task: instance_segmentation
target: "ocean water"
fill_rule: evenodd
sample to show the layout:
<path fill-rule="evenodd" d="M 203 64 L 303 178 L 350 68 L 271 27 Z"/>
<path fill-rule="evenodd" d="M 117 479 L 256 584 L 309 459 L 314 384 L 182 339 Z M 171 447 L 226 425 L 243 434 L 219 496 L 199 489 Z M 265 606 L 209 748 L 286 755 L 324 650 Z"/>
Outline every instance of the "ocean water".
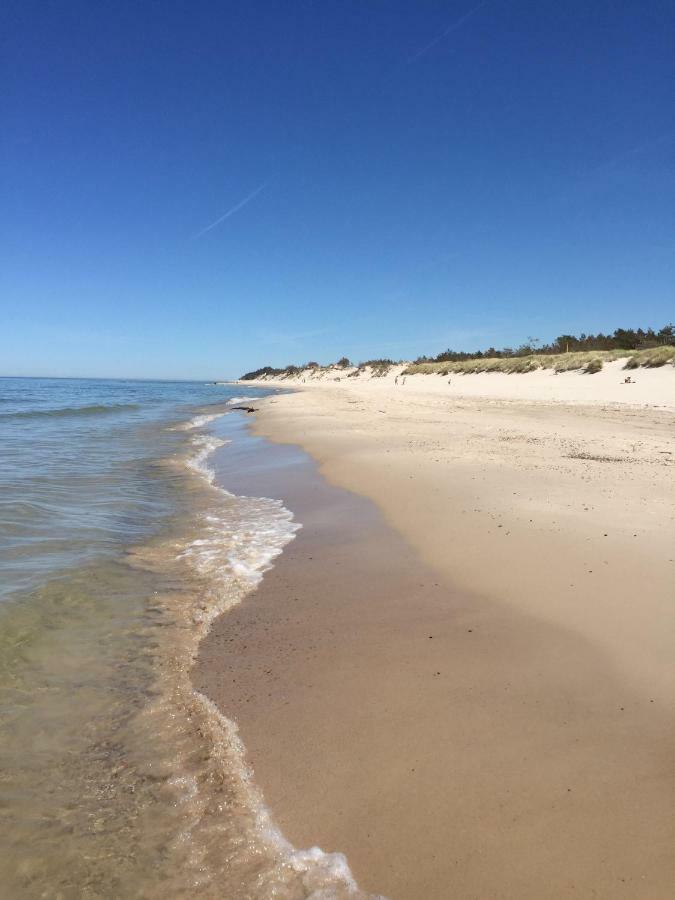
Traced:
<path fill-rule="evenodd" d="M 235 725 L 192 688 L 189 674 L 200 642 L 215 617 L 244 600 L 301 526 L 275 497 L 237 496 L 227 490 L 228 475 L 246 450 L 245 414 L 233 410 L 242 387 L 196 383 L 30 379 L 0 379 L 0 895 L 4 897 L 66 898 L 115 897 L 332 898 L 361 896 L 342 855 L 291 847 L 274 824 L 249 768 Z M 251 399 L 270 392 L 246 388 Z"/>

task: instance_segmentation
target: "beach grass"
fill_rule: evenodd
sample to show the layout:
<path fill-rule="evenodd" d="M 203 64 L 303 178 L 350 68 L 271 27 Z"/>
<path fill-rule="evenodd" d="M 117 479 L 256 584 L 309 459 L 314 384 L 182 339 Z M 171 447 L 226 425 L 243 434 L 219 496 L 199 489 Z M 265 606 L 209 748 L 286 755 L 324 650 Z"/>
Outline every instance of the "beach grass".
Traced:
<path fill-rule="evenodd" d="M 624 368 L 633 369 L 641 367 L 658 367 L 667 364 L 675 364 L 675 346 L 662 346 L 641 350 L 598 350 L 566 353 L 562 354 L 533 354 L 524 356 L 493 358 L 477 358 L 455 361 L 413 363 L 404 370 L 403 375 L 424 374 L 470 374 L 495 372 L 504 373 L 525 373 L 548 368 L 560 372 L 579 370 L 592 374 L 600 371 L 605 363 L 622 359 L 626 360 Z"/>

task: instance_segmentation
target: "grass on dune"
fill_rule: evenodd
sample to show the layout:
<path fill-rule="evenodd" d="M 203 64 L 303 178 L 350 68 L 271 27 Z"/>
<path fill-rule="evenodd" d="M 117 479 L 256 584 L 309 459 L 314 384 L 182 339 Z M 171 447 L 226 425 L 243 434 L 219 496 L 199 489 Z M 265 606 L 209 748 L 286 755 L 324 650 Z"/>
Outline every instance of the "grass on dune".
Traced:
<path fill-rule="evenodd" d="M 629 369 L 638 368 L 639 366 L 652 367 L 660 367 L 668 363 L 675 365 L 675 346 L 663 346 L 641 351 L 632 355 L 626 362 L 625 368 Z"/>
<path fill-rule="evenodd" d="M 582 370 L 590 374 L 600 371 L 604 363 L 622 359 L 626 360 L 624 368 L 633 369 L 643 366 L 648 367 L 658 367 L 669 363 L 675 365 L 675 346 L 663 346 L 641 350 L 618 350 L 574 352 L 563 354 L 535 354 L 518 357 L 494 358 L 477 358 L 451 362 L 435 362 L 412 364 L 405 369 L 403 375 L 422 374 L 438 374 L 445 375 L 453 373 L 462 374 L 498 372 L 505 373 L 526 373 L 541 369 L 551 368 L 558 372 Z"/>

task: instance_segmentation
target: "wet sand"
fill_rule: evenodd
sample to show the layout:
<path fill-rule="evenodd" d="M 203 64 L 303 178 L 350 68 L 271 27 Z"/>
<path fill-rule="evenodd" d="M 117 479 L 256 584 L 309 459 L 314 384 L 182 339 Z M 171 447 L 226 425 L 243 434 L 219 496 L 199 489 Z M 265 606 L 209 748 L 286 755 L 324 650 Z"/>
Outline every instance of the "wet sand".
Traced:
<path fill-rule="evenodd" d="M 203 644 L 193 676 L 196 686 L 237 722 L 257 781 L 278 824 L 292 844 L 345 852 L 360 887 L 395 898 L 670 897 L 675 876 L 672 760 L 674 746 L 672 720 L 662 698 L 641 691 L 612 654 L 574 628 L 457 585 L 450 566 L 434 564 L 388 523 L 373 502 L 327 483 L 308 460 L 291 447 L 279 447 L 276 468 L 249 454 L 231 491 L 280 497 L 304 525 L 253 595 L 217 621 Z M 308 431 L 292 420 L 283 436 L 269 404 L 302 403 L 298 397 L 270 400 L 263 427 L 288 441 L 293 431 L 309 443 Z M 488 568 L 495 564 L 485 548 L 464 544 L 473 563 Z"/>

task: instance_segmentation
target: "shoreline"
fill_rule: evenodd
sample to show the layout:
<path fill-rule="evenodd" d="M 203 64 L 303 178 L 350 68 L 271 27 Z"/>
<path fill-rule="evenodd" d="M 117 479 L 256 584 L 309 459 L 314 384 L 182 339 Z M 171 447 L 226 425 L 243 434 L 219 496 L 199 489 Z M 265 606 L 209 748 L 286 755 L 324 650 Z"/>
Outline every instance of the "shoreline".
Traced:
<path fill-rule="evenodd" d="M 672 414 L 668 410 L 437 397 L 434 391 L 396 391 L 390 382 L 353 380 L 266 398 L 260 405 L 254 431 L 278 443 L 302 446 L 317 462 L 324 478 L 297 500 L 315 535 L 303 530 L 240 609 L 215 623 L 212 644 L 200 653 L 200 676 L 212 679 L 208 695 L 237 720 L 255 778 L 284 833 L 296 845 L 342 851 L 361 887 L 395 898 L 463 896 L 500 897 L 632 896 L 666 898 L 675 878 L 671 715 L 673 662 L 672 547 Z M 226 670 L 247 687 L 237 700 L 222 679 Z M 283 685 L 283 705 L 269 685 L 269 658 Z M 340 645 L 325 633 L 324 619 L 338 616 Z M 363 496 L 378 507 L 367 528 L 358 524 L 364 517 Z M 330 513 L 332 489 L 347 503 L 341 516 Z M 318 576 L 302 553 L 306 542 L 320 562 Z M 223 657 L 224 640 L 240 641 L 240 653 Z M 379 576 L 387 582 L 385 598 L 372 588 Z M 374 550 L 375 569 L 364 563 L 367 547 Z M 319 683 L 321 703 L 306 686 Z"/>

